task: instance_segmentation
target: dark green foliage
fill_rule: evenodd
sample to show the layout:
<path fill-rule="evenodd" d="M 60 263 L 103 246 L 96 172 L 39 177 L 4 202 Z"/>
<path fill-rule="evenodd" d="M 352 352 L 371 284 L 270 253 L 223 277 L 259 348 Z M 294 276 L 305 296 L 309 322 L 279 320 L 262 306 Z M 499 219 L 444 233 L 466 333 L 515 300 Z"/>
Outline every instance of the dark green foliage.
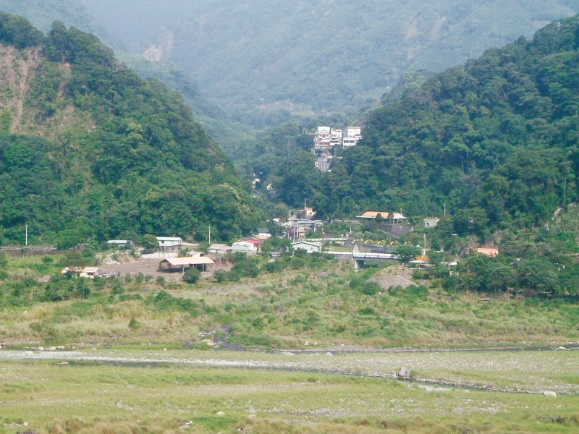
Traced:
<path fill-rule="evenodd" d="M 457 273 L 444 276 L 444 286 L 450 291 L 461 291 L 466 290 L 497 294 L 509 292 L 513 294 L 522 294 L 528 296 L 552 296 L 565 295 L 576 296 L 579 271 L 573 260 L 568 257 L 560 257 L 556 263 L 541 254 L 523 259 L 508 257 L 502 255 L 492 258 L 479 254 L 475 254 L 460 262 Z M 432 274 L 437 270 L 430 270 Z"/>
<path fill-rule="evenodd" d="M 142 238 L 141 241 L 141 245 L 146 249 L 154 249 L 158 247 L 159 247 L 159 243 L 157 239 L 154 235 L 149 234 L 145 234 Z"/>
<path fill-rule="evenodd" d="M 399 257 L 402 263 L 407 263 L 413 260 L 422 253 L 421 249 L 417 247 L 409 245 L 403 245 L 396 248 L 396 253 Z"/>
<path fill-rule="evenodd" d="M 74 297 L 76 295 L 75 290 L 76 289 L 75 280 L 77 279 L 66 278 L 62 279 L 53 279 L 45 286 L 44 291 L 44 300 L 53 302 L 58 301 L 67 300 Z"/>
<path fill-rule="evenodd" d="M 360 288 L 361 293 L 365 295 L 374 295 L 381 291 L 380 287 L 377 283 L 373 282 L 365 282 Z"/>
<path fill-rule="evenodd" d="M 157 295 L 148 299 L 147 303 L 153 306 L 157 309 L 162 310 L 175 310 L 184 311 L 188 312 L 194 316 L 197 316 L 198 312 L 198 308 L 197 303 L 189 299 L 175 298 L 165 291 L 160 291 Z"/>
<path fill-rule="evenodd" d="M 293 254 L 293 247 L 290 239 L 284 239 L 276 237 L 272 237 L 262 243 L 261 248 L 261 253 L 266 256 L 271 256 L 271 254 L 277 254 L 281 256 L 287 256 Z"/>
<path fill-rule="evenodd" d="M 183 281 L 190 284 L 194 284 L 198 282 L 201 276 L 201 272 L 196 268 L 192 267 L 185 272 L 183 276 Z"/>
<path fill-rule="evenodd" d="M 216 144 L 193 120 L 191 111 L 180 97 L 156 81 L 144 81 L 114 59 L 112 51 L 93 36 L 56 22 L 41 46 L 44 56 L 36 65 L 25 102 L 37 130 L 50 137 L 59 136 L 53 141 L 31 136 L 0 135 L 0 189 L 3 193 L 0 209 L 0 222 L 5 242 L 20 242 L 25 224 L 30 225 L 29 242 L 57 242 L 60 248 L 69 248 L 92 239 L 100 241 L 112 238 L 133 238 L 146 233 L 192 235 L 212 224 L 215 238 L 228 241 L 257 226 L 257 215 L 249 205 L 249 199 L 230 162 Z M 53 121 L 64 110 L 73 111 L 75 122 L 62 131 L 54 131 Z"/>
<path fill-rule="evenodd" d="M 134 316 L 132 316 L 130 320 L 128 325 L 130 329 L 136 330 L 136 329 L 140 328 L 140 323 L 136 320 Z"/>
<path fill-rule="evenodd" d="M 367 209 L 404 210 L 409 216 L 442 215 L 444 206 L 452 215 L 448 235 L 455 233 L 460 236 L 473 235 L 484 240 L 489 239 L 493 230 L 515 227 L 532 227 L 548 222 L 559 205 L 564 207 L 577 198 L 577 185 L 579 124 L 576 109 L 579 105 L 579 56 L 575 39 L 579 23 L 579 16 L 547 26 L 530 42 L 522 39 L 502 49 L 488 50 L 481 58 L 449 70 L 430 79 L 418 89 L 405 94 L 399 101 L 383 106 L 370 114 L 364 140 L 359 146 L 346 151 L 326 181 L 326 198 L 313 204 L 322 215 L 349 215 Z M 355 207 L 351 207 L 349 198 L 355 198 Z"/>
<path fill-rule="evenodd" d="M 6 13 L 0 12 L 0 41 L 14 46 L 19 49 L 39 46 L 42 42 L 44 38 L 42 32 L 32 26 L 30 22 L 25 18 L 12 15 Z"/>
<path fill-rule="evenodd" d="M 241 277 L 249 277 L 254 278 L 258 276 L 260 272 L 259 262 L 260 263 L 259 258 L 243 254 L 241 255 L 237 254 L 236 256 L 237 260 L 234 259 L 235 264 L 230 272 L 234 275 Z"/>

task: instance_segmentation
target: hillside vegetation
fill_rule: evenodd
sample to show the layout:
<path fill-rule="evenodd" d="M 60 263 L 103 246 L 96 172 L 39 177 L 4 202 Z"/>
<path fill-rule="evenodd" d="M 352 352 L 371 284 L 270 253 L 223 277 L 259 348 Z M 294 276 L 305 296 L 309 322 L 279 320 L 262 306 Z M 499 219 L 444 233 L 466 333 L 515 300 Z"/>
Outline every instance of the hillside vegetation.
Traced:
<path fill-rule="evenodd" d="M 504 48 L 488 50 L 481 58 L 451 69 L 429 80 L 418 90 L 408 92 L 402 100 L 384 106 L 370 114 L 363 144 L 346 152 L 329 177 L 326 192 L 318 197 L 316 206 L 326 214 L 346 214 L 370 208 L 403 209 L 409 215 L 442 215 L 444 206 L 448 211 L 466 216 L 472 227 L 456 228 L 457 232 L 480 232 L 487 228 L 508 228 L 512 225 L 534 226 L 547 223 L 559 206 L 566 206 L 577 197 L 578 131 L 577 113 L 579 18 L 575 17 L 566 21 L 553 23 L 538 33 L 531 42 L 522 38 Z"/>
<path fill-rule="evenodd" d="M 33 243 L 58 241 L 63 248 L 89 238 L 101 240 L 113 237 L 132 237 L 146 233 L 193 236 L 213 221 L 216 236 L 228 240 L 251 227 L 252 212 L 247 198 L 230 162 L 217 145 L 193 119 L 191 112 L 180 97 L 156 81 L 145 81 L 115 60 L 111 50 L 100 43 L 96 37 L 56 22 L 46 37 L 26 20 L 2 13 L 0 17 L 0 39 L 2 43 L 0 115 L 2 134 L 0 138 L 0 181 L 3 199 L 0 209 L 3 243 L 23 242 L 24 225 L 29 225 L 29 241 Z"/>

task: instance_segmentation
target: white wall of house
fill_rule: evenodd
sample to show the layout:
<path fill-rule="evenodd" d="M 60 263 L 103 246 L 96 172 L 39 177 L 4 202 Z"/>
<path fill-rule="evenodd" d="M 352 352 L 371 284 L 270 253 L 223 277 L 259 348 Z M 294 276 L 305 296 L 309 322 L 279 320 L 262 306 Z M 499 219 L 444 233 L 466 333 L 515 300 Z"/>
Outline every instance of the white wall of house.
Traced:
<path fill-rule="evenodd" d="M 315 252 L 319 252 L 323 249 L 322 248 L 321 244 L 316 243 L 302 242 L 294 242 L 296 243 L 292 243 L 294 250 L 301 249 L 305 250 L 309 253 Z"/>
<path fill-rule="evenodd" d="M 238 252 L 253 253 L 257 250 L 255 245 L 251 243 L 245 242 L 237 242 L 232 244 L 232 251 L 234 252 Z"/>

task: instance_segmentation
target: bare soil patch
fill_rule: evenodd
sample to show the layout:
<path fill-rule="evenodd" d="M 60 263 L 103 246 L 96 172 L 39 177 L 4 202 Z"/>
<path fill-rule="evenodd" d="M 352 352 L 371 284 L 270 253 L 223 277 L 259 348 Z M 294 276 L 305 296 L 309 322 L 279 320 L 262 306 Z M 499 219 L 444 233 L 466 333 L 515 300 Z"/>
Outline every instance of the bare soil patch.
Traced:
<path fill-rule="evenodd" d="M 396 265 L 389 267 L 373 276 L 368 280 L 372 282 L 378 283 L 382 288 L 387 289 L 391 287 L 400 286 L 405 288 L 415 283 L 411 282 L 412 275 L 412 271 L 411 269 Z"/>
<path fill-rule="evenodd" d="M 159 271 L 159 260 L 139 260 L 135 259 L 126 261 L 126 257 L 123 257 L 123 261 L 118 264 L 108 264 L 100 265 L 99 268 L 102 272 L 112 275 L 123 277 L 127 275 L 135 276 L 140 274 L 153 276 L 155 278 L 162 276 L 168 281 L 178 281 L 182 279 L 183 273 L 181 272 L 173 272 Z M 232 267 L 225 265 L 220 265 L 216 263 L 210 270 L 202 273 L 202 277 L 212 277 L 215 271 L 220 269 L 227 270 Z"/>

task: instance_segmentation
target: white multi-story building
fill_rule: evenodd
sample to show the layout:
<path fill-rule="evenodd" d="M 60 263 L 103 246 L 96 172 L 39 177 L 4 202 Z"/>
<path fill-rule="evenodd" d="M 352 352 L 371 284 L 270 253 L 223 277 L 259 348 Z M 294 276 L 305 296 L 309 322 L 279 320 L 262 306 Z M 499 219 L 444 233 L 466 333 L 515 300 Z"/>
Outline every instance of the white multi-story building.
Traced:
<path fill-rule="evenodd" d="M 348 147 L 355 146 L 362 137 L 361 133 L 363 128 L 356 126 L 351 126 L 346 129 L 346 133 L 345 137 L 342 129 L 334 129 L 327 126 L 319 126 L 317 132 L 313 134 L 314 138 L 314 151 L 326 151 L 340 145 L 346 148 Z"/>
<path fill-rule="evenodd" d="M 330 148 L 331 144 L 332 132 L 331 127 L 322 126 L 318 128 L 317 132 L 314 137 L 314 146 L 315 150 L 325 150 Z"/>
<path fill-rule="evenodd" d="M 342 142 L 343 148 L 348 148 L 354 146 L 356 146 L 358 141 L 355 137 L 345 137 Z"/>
<path fill-rule="evenodd" d="M 342 143 L 343 135 L 342 130 L 336 130 L 332 129 L 331 131 L 330 146 L 336 146 L 341 144 Z"/>
<path fill-rule="evenodd" d="M 361 127 L 355 126 L 351 126 L 347 128 L 347 132 L 346 136 L 355 138 L 359 140 L 362 139 L 362 135 L 361 134 L 362 130 Z"/>
<path fill-rule="evenodd" d="M 327 126 L 319 126 L 316 133 L 311 133 L 314 138 L 314 145 L 313 152 L 317 155 L 316 164 L 316 168 L 323 172 L 330 171 L 330 162 L 333 155 L 333 149 L 337 146 L 341 145 L 344 149 L 352 147 L 357 145 L 358 141 L 362 139 L 362 128 L 357 126 L 351 126 L 347 128 L 345 137 L 342 129 L 334 129 Z"/>

